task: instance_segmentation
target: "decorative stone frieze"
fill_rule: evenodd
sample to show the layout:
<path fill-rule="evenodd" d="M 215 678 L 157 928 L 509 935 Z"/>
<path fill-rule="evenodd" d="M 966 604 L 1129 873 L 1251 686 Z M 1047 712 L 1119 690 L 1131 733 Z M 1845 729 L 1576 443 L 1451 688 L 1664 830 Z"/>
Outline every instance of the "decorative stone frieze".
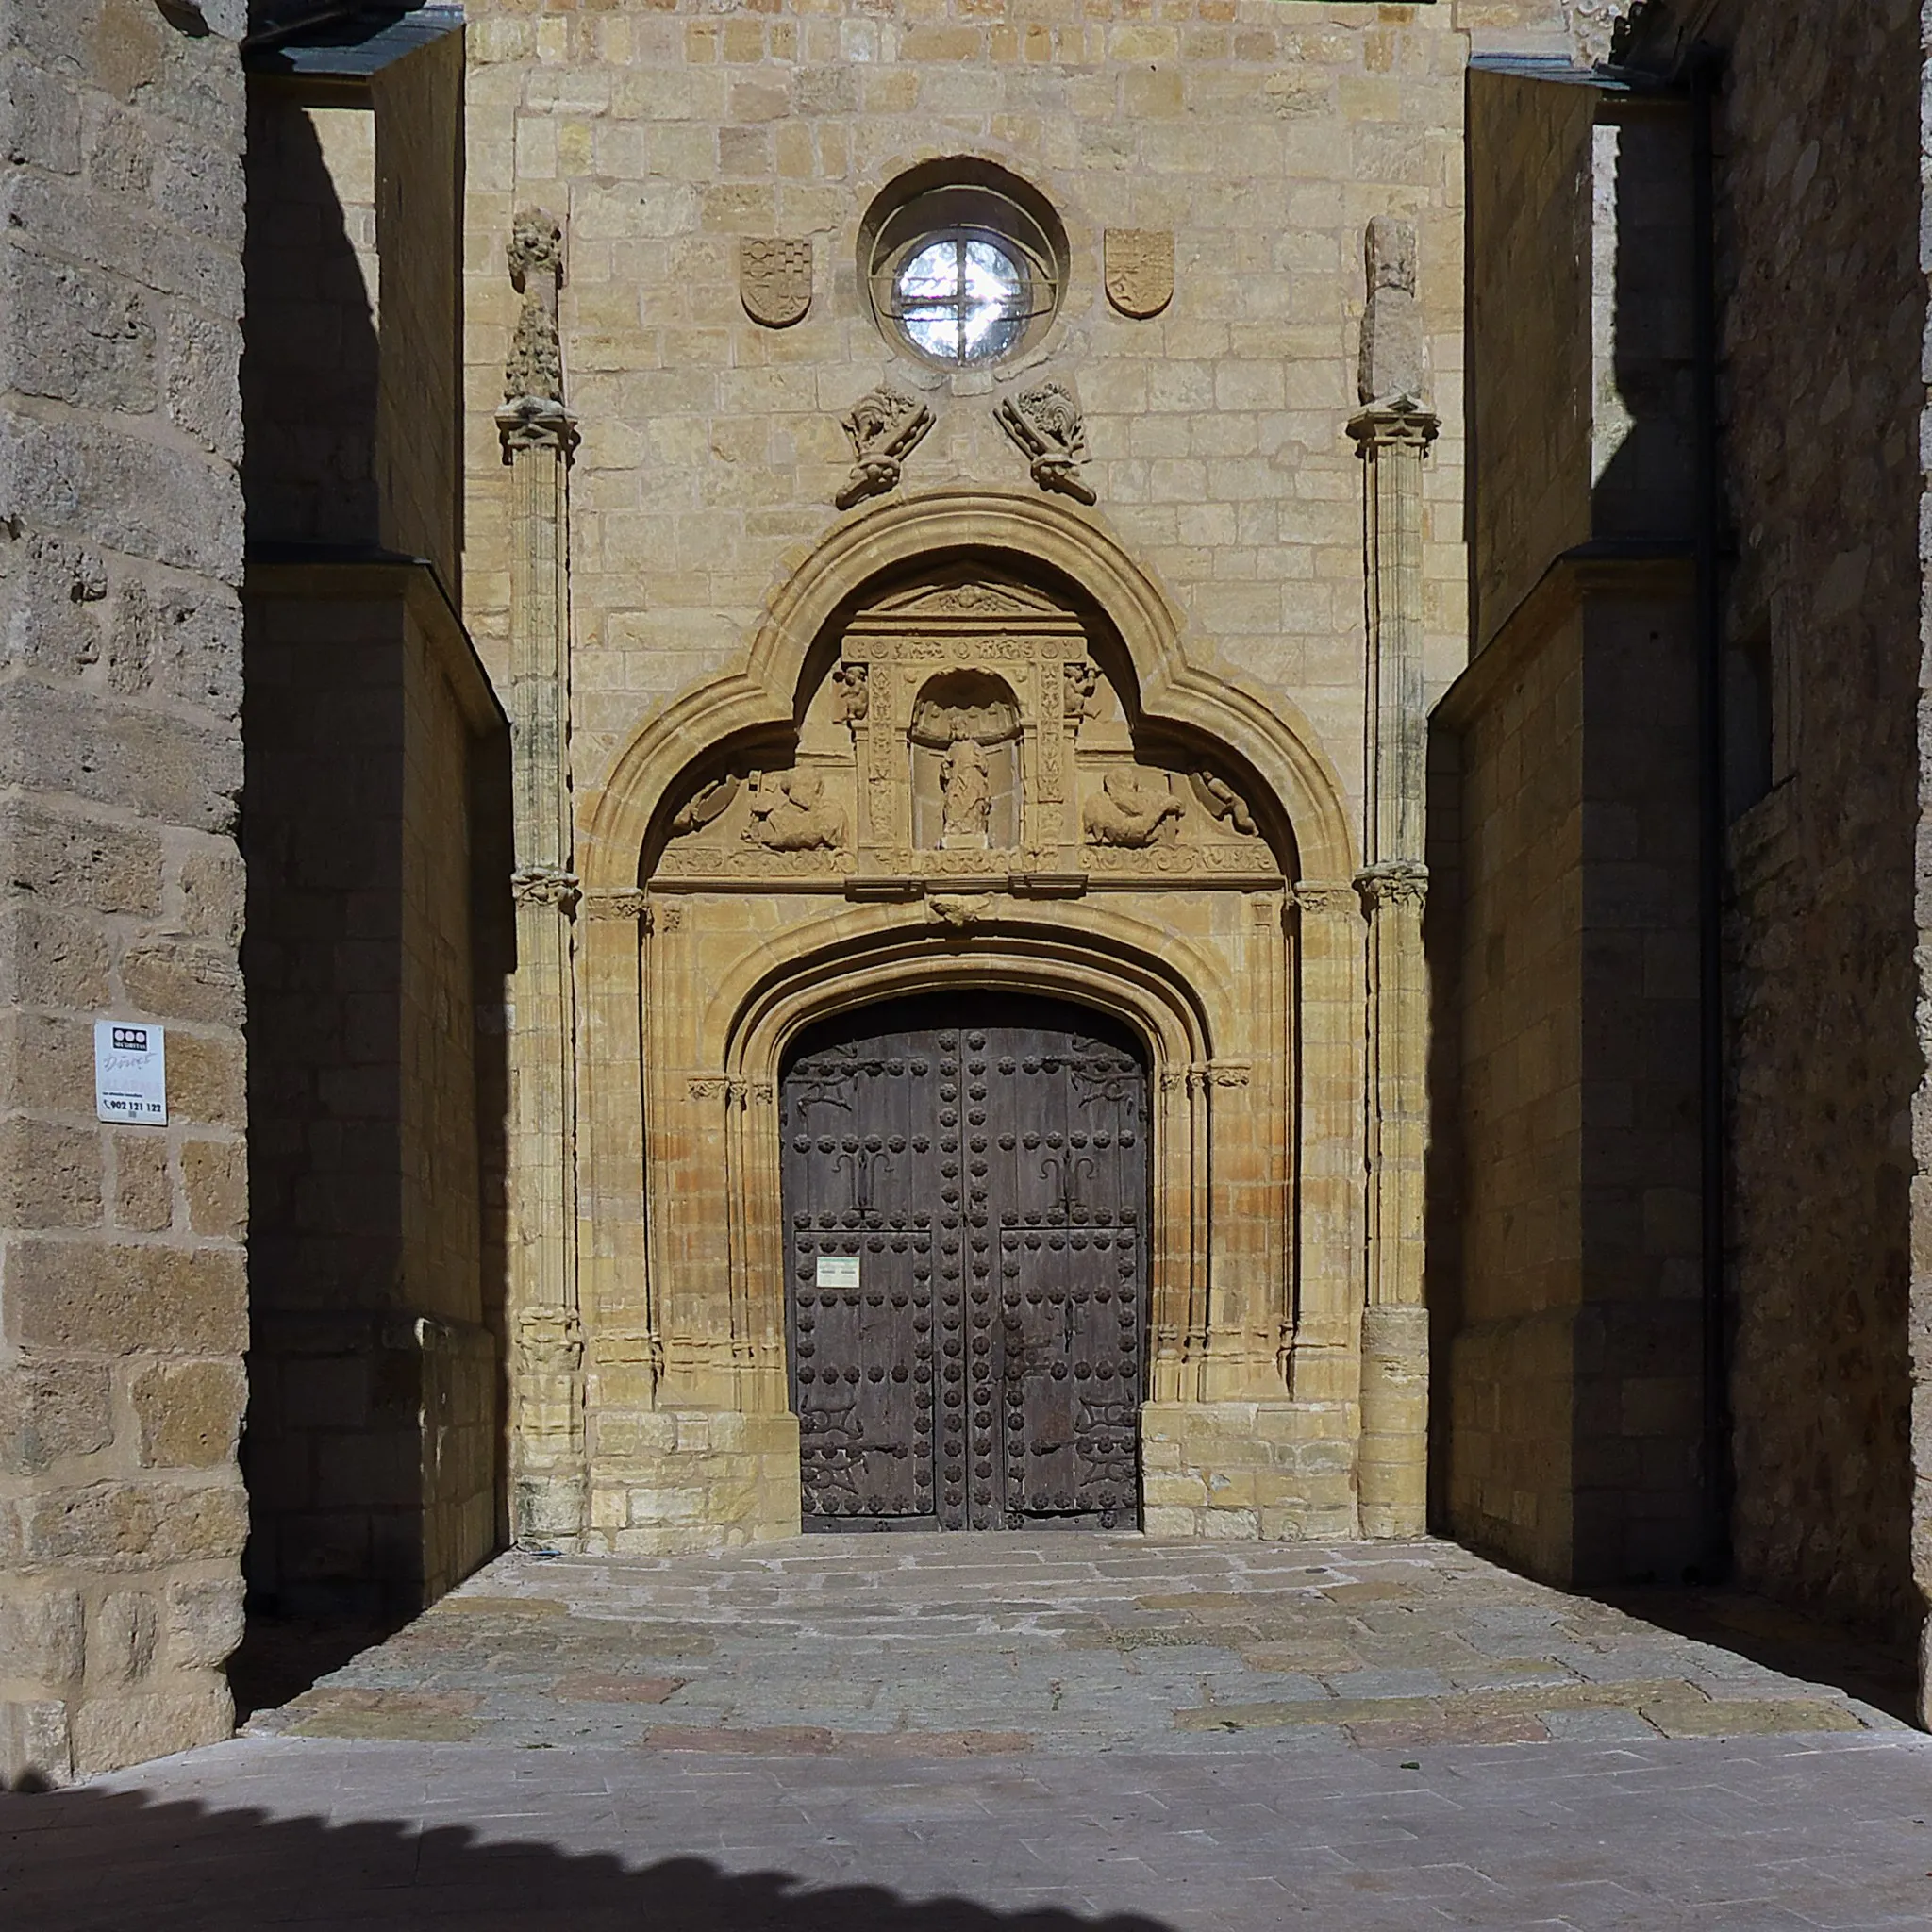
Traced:
<path fill-rule="evenodd" d="M 1032 478 L 1042 490 L 1064 494 L 1085 505 L 1093 505 L 1097 496 L 1081 473 L 1088 454 L 1084 422 L 1078 402 L 1069 383 L 1053 379 L 1001 401 L 994 413 L 1002 429 L 1029 459 Z"/>

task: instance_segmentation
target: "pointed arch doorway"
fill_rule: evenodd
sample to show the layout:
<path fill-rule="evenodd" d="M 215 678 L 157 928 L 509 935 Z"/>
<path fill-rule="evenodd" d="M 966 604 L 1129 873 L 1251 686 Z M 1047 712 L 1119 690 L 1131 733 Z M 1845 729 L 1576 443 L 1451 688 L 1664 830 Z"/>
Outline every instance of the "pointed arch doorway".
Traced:
<path fill-rule="evenodd" d="M 1150 1175 L 1147 1067 L 1141 1044 L 1116 1021 L 1067 1001 L 987 991 L 893 999 L 856 1009 L 809 1029 L 788 1059 L 779 1089 L 791 1391 L 799 1426 L 803 1525 L 835 1530 L 1136 1526 L 1139 1520 L 1139 1415 L 1143 1395 Z"/>

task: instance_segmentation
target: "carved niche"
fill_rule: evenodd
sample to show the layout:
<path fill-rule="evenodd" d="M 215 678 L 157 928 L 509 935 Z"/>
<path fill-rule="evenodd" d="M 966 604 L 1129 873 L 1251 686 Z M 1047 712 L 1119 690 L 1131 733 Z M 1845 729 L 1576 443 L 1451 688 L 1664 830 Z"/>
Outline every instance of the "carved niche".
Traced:
<path fill-rule="evenodd" d="M 1022 730 L 1019 706 L 1009 687 L 1001 678 L 974 671 L 956 671 L 936 675 L 915 699 L 908 731 L 915 845 L 926 850 L 1009 850 L 1019 845 Z"/>

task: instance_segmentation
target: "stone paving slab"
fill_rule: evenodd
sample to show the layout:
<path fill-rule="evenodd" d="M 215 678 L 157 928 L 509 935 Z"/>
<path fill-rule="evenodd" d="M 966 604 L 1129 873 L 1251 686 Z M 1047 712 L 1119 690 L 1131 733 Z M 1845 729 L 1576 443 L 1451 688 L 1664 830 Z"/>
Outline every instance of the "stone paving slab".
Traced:
<path fill-rule="evenodd" d="M 0 1924 L 46 1932 L 234 1932 L 256 1927 L 567 1932 L 1255 1932 L 1301 1925 L 1334 1932 L 1543 1927 L 1543 1932 L 1923 1932 L 1932 1913 L 1932 1740 L 1904 1732 L 1674 1741 L 1650 1733 L 1627 1743 L 1432 1748 L 1410 1755 L 1345 1746 L 1215 1754 L 1040 1754 L 966 1762 L 858 1750 L 810 1757 L 246 1738 L 61 1793 L 0 1798 Z"/>
<path fill-rule="evenodd" d="M 1673 1635 L 1623 1611 L 1531 1583 L 1443 1541 L 1337 1545 L 1161 1543 L 1134 1534 L 814 1536 L 708 1557 L 577 1560 L 517 1554 L 502 1557 L 407 1629 L 249 1726 L 254 1735 L 715 1752 L 994 1754 L 1097 1751 L 1215 1752 L 1248 1735 L 1319 1732 L 1362 1746 L 1888 1730 L 1897 1722 L 1834 1688 L 1778 1674 L 1716 1645 Z"/>
<path fill-rule="evenodd" d="M 0 1928 L 52 1932 L 221 1932 L 295 1925 L 333 1932 L 1447 1932 L 1456 1927 L 1580 1932 L 1922 1932 L 1932 1924 L 1932 1741 L 1857 1699 L 1591 1601 L 1538 1587 L 1446 1544 L 1224 1547 L 1082 1537 L 824 1538 L 665 1562 L 501 1558 L 434 1610 L 227 1743 L 52 1795 L 0 1797 Z"/>

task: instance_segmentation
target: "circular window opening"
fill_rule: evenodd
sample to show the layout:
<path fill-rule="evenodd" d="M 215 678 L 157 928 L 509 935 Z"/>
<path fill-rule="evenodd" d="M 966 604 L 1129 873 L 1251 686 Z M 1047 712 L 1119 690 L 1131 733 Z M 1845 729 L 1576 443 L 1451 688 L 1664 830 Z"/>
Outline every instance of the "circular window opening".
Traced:
<path fill-rule="evenodd" d="M 884 331 L 927 361 L 952 369 L 991 363 L 1030 345 L 1050 326 L 1064 281 L 1066 252 L 1063 231 L 1048 205 L 1025 184 L 987 162 L 962 159 L 927 164 L 904 175 L 880 196 L 860 230 L 861 269 L 875 318 Z"/>

